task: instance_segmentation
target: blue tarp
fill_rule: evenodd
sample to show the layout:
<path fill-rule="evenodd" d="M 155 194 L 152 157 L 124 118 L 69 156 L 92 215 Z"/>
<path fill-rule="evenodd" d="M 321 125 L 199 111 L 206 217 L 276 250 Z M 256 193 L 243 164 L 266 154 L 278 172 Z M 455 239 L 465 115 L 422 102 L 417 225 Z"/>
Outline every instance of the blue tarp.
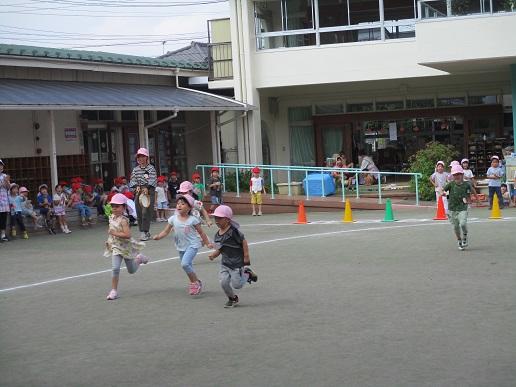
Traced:
<path fill-rule="evenodd" d="M 323 183 L 324 185 L 324 196 L 331 195 L 335 193 L 335 186 L 334 181 L 331 175 L 323 173 L 315 173 L 313 174 L 309 174 L 303 181 L 303 185 L 305 192 L 307 192 L 309 196 L 323 196 Z"/>

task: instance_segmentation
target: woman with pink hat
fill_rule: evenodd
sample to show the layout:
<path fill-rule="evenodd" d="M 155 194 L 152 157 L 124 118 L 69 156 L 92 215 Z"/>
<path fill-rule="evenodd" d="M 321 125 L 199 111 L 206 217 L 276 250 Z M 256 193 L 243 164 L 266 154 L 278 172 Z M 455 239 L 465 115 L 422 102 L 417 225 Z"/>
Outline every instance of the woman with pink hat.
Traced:
<path fill-rule="evenodd" d="M 234 289 L 241 289 L 247 281 L 249 283 L 258 281 L 257 275 L 248 267 L 250 263 L 249 250 L 248 245 L 243 233 L 239 229 L 239 224 L 233 220 L 233 211 L 229 206 L 221 205 L 215 209 L 213 214 L 216 223 L 219 229 L 214 238 L 214 245 L 218 249 L 209 255 L 209 259 L 213 261 L 217 256 L 222 255 L 221 265 L 219 274 L 219 278 L 221 286 L 228 299 L 225 305 L 226 308 L 233 308 L 239 301 L 239 297 L 235 294 Z"/>
<path fill-rule="evenodd" d="M 193 261 L 199 249 L 204 245 L 210 245 L 208 238 L 201 228 L 200 220 L 190 213 L 194 205 L 194 200 L 192 196 L 188 195 L 179 195 L 176 201 L 176 210 L 174 215 L 168 219 L 167 224 L 161 232 L 153 237 L 154 240 L 159 240 L 169 235 L 171 231 L 174 231 L 174 241 L 180 257 L 181 265 L 189 280 L 189 294 L 193 296 L 198 295 L 202 292 L 203 283 L 198 277 L 193 268 Z"/>
<path fill-rule="evenodd" d="M 108 238 L 106 242 L 106 249 L 104 253 L 104 257 L 111 257 L 112 261 L 112 288 L 107 296 L 107 300 L 114 300 L 118 298 L 118 289 L 120 269 L 122 261 L 124 260 L 128 273 L 133 274 L 137 271 L 140 265 L 148 263 L 149 259 L 139 252 L 145 247 L 145 243 L 136 241 L 132 238 L 128 219 L 124 216 L 126 211 L 127 197 L 123 194 L 117 193 L 112 196 L 110 202 L 112 213 L 109 218 Z"/>
<path fill-rule="evenodd" d="M 150 239 L 149 229 L 153 213 L 155 198 L 155 190 L 157 183 L 157 175 L 154 166 L 149 163 L 149 151 L 145 148 L 139 148 L 136 154 L 136 160 L 138 165 L 132 170 L 129 187 L 135 191 L 135 199 L 138 223 L 141 234 L 140 240 L 145 241 Z"/>

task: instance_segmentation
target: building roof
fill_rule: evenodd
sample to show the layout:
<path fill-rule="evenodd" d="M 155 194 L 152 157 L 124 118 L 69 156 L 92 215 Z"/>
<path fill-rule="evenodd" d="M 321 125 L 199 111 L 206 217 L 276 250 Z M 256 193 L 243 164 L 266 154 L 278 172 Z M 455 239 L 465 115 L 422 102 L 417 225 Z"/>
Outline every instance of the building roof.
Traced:
<path fill-rule="evenodd" d="M 31 80 L 19 79 L 0 79 L 0 110 L 168 110 L 193 111 L 250 110 L 252 106 L 226 98 L 200 91 L 170 86 L 100 83 Z"/>
<path fill-rule="evenodd" d="M 188 56 L 175 58 L 157 58 L 110 53 L 95 51 L 90 51 L 50 48 L 20 45 L 0 44 L 0 56 L 26 57 L 39 58 L 47 58 L 55 60 L 75 61 L 86 62 L 93 62 L 111 64 L 139 66 L 157 67 L 164 68 L 178 68 L 194 70 L 208 70 L 208 64 L 200 61 L 189 60 Z"/>
<path fill-rule="evenodd" d="M 174 51 L 170 51 L 163 55 L 158 58 L 176 61 L 182 61 L 190 63 L 197 63 L 208 68 L 208 58 L 209 52 L 208 43 L 205 43 L 192 41 L 190 45 Z"/>

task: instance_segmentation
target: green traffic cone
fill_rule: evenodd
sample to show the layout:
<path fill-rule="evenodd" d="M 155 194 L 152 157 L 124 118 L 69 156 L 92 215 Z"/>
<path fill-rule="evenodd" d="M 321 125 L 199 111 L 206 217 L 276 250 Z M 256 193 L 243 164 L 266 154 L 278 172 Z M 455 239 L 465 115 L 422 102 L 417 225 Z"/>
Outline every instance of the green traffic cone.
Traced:
<path fill-rule="evenodd" d="M 386 201 L 385 216 L 383 222 L 393 222 L 397 220 L 397 219 L 394 218 L 392 207 L 391 199 L 389 197 Z"/>

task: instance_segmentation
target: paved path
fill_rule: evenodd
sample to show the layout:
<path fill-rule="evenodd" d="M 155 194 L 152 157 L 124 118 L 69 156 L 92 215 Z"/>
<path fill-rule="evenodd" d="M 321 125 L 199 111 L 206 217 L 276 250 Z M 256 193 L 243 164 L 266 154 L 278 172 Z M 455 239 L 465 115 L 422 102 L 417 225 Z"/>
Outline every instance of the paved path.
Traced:
<path fill-rule="evenodd" d="M 341 224 L 342 212 L 308 214 L 311 225 L 293 225 L 294 215 L 240 216 L 241 227 L 251 245 L 251 259 L 260 281 L 240 291 L 241 305 L 231 310 L 222 308 L 225 300 L 217 280 L 218 264 L 210 262 L 205 251 L 196 258 L 196 269 L 208 290 L 195 300 L 186 294 L 186 279 L 170 241 L 149 242 L 146 251 L 154 261 L 132 276 L 122 271 L 120 286 L 121 299 L 111 302 L 104 300 L 110 285 L 109 262 L 101 256 L 105 232 L 104 226 L 57 236 L 38 235 L 27 241 L 15 241 L 0 245 L 0 386 L 10 386 L 456 386 L 513 386 L 516 379 L 516 264 L 515 252 L 516 209 L 506 210 L 503 221 L 487 221 L 487 209 L 474 209 L 470 215 L 470 249 L 458 252 L 449 223 L 432 221 L 433 209 L 404 209 L 395 212 L 400 221 L 382 224 L 383 213 L 375 211 L 353 212 L 357 223 Z M 153 232 L 161 227 L 154 223 Z"/>

